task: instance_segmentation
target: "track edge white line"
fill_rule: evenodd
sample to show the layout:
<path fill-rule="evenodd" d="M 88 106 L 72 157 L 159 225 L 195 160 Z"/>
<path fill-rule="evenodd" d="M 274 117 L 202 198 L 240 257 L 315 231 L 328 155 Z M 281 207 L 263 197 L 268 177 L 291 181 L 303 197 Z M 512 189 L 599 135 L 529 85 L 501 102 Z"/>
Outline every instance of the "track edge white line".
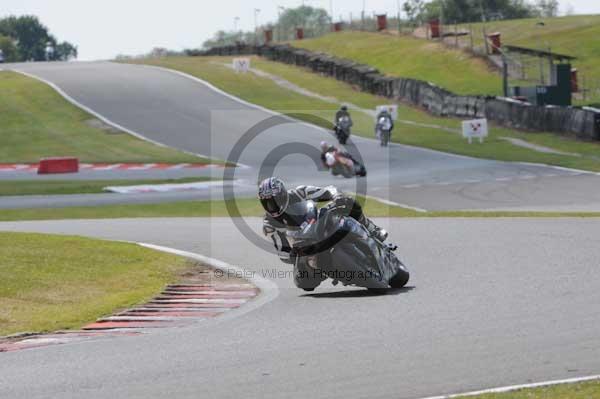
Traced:
<path fill-rule="evenodd" d="M 557 385 L 578 383 L 596 380 L 600 380 L 600 375 L 593 375 L 591 376 L 577 377 L 559 380 L 552 380 L 534 383 L 507 386 L 467 392 L 446 395 L 425 397 L 419 399 L 449 399 L 489 394 L 510 392 L 517 390 L 544 387 Z"/>
<path fill-rule="evenodd" d="M 408 210 L 411 210 L 420 213 L 428 213 L 429 211 L 425 209 L 401 203 L 370 195 L 365 195 L 365 197 L 381 203 L 387 205 L 404 208 Z M 355 194 L 356 196 L 356 193 L 352 193 Z"/>

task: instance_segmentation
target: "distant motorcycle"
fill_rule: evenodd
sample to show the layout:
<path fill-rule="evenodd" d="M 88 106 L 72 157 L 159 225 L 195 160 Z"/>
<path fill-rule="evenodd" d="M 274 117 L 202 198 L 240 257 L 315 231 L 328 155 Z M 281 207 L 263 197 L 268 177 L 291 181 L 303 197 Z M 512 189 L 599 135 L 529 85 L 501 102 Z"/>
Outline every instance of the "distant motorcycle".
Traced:
<path fill-rule="evenodd" d="M 342 115 L 338 120 L 334 128 L 336 136 L 340 144 L 345 145 L 351 133 L 352 122 L 350 117 L 346 115 Z"/>
<path fill-rule="evenodd" d="M 350 178 L 356 176 L 364 177 L 367 174 L 366 167 L 346 153 L 341 151 L 330 151 L 325 154 L 325 163 L 330 168 L 331 172 L 334 176 L 341 175 L 346 178 Z"/>
<path fill-rule="evenodd" d="M 391 288 L 400 288 L 406 285 L 410 277 L 409 271 L 394 253 L 396 247 L 382 242 L 371 236 L 366 228 L 352 217 L 345 215 L 334 206 L 328 206 L 318 209 L 312 200 L 293 205 L 302 208 L 289 210 L 305 221 L 300 228 L 287 231 L 286 236 L 290 242 L 294 256 L 294 279 L 296 286 L 307 291 L 312 291 L 323 281 L 328 278 L 332 279 L 334 285 L 340 282 L 345 286 L 350 285 L 364 287 L 377 292 Z"/>
<path fill-rule="evenodd" d="M 380 141 L 380 146 L 387 147 L 390 140 L 391 135 L 391 131 L 393 127 L 393 123 L 389 115 L 382 115 L 378 117 L 375 129 L 376 135 Z"/>

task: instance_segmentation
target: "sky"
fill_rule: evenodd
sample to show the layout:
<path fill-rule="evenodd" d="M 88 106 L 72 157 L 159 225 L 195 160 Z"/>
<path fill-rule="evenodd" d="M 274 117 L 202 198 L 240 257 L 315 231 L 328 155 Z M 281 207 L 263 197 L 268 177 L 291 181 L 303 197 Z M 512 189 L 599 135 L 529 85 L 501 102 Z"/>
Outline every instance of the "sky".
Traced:
<path fill-rule="evenodd" d="M 296 7 L 302 4 L 325 8 L 328 12 L 333 6 L 333 14 L 348 19 L 351 12 L 357 18 L 365 4 L 366 14 L 379 13 L 397 14 L 398 0 L 219 0 L 211 1 L 195 0 L 103 0 L 99 1 L 81 0 L 2 0 L 0 4 L 0 16 L 30 14 L 37 15 L 41 20 L 59 40 L 66 40 L 78 46 L 80 60 L 110 59 L 119 54 L 135 55 L 147 52 L 154 47 L 164 47 L 176 50 L 198 47 L 217 30 L 234 30 L 234 17 L 239 17 L 238 28 L 251 31 L 254 27 L 254 9 L 259 9 L 258 24 L 276 20 L 278 7 Z M 577 14 L 600 13 L 600 0 L 560 0 L 562 13 L 570 3 Z"/>

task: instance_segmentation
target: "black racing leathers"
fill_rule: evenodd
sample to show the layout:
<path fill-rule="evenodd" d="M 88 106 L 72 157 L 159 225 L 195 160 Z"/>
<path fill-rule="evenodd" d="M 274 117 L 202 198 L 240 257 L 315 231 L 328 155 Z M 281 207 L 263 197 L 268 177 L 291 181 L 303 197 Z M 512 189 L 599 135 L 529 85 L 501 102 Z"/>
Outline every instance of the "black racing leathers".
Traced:
<path fill-rule="evenodd" d="M 355 219 L 364 225 L 370 232 L 374 232 L 379 229 L 374 223 L 364 216 L 361 205 L 351 197 L 345 196 L 337 190 L 334 186 L 320 187 L 302 185 L 288 191 L 289 199 L 288 209 L 298 202 L 311 200 L 315 202 L 335 202 L 336 206 L 340 206 L 348 210 L 349 216 Z M 294 263 L 294 259 L 290 255 L 292 248 L 287 238 L 286 233 L 287 229 L 293 229 L 301 227 L 306 220 L 295 215 L 291 215 L 285 212 L 277 218 L 266 213 L 263 222 L 263 232 L 266 236 L 271 238 L 276 249 L 282 261 L 288 263 Z"/>

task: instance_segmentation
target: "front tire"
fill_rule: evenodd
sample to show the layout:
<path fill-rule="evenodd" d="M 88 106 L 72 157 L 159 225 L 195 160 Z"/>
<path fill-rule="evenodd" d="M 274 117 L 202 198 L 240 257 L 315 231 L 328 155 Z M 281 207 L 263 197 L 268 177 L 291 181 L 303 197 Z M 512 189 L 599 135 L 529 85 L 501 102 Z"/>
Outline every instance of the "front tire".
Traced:
<path fill-rule="evenodd" d="M 410 278 L 410 274 L 406 269 L 400 268 L 396 273 L 390 280 L 389 285 L 393 288 L 403 288 L 408 282 Z"/>
<path fill-rule="evenodd" d="M 325 278 L 322 278 L 321 274 L 317 274 L 316 271 L 304 263 L 302 260 L 298 259 L 295 264 L 293 272 L 294 274 L 294 284 L 299 288 L 305 291 L 314 291 L 315 288 L 318 287 Z"/>

